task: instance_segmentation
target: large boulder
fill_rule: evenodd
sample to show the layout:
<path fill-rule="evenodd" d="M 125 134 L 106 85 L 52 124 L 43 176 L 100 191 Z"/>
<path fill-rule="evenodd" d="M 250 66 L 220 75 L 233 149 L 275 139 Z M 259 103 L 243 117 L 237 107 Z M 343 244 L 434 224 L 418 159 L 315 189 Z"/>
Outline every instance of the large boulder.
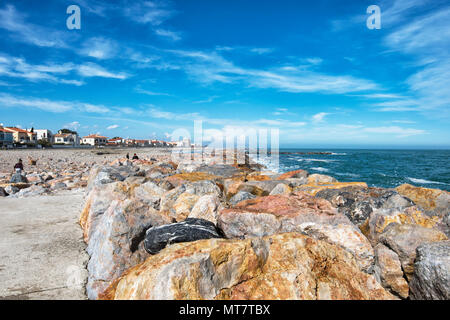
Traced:
<path fill-rule="evenodd" d="M 416 258 L 414 266 L 414 273 L 410 283 L 411 295 L 411 299 L 444 300 L 450 300 L 450 241 L 440 241 L 442 242 L 425 243 L 416 248 Z"/>
<path fill-rule="evenodd" d="M 10 180 L 10 183 L 28 183 L 28 182 L 27 178 L 23 175 L 17 172 L 13 174 Z"/>
<path fill-rule="evenodd" d="M 402 208 L 380 209 L 374 210 L 364 224 L 359 227 L 362 231 L 372 243 L 375 246 L 380 236 L 391 223 L 417 225 L 427 228 L 431 228 L 438 227 L 441 219 L 437 216 L 429 216 L 416 206 L 412 206 L 410 207 Z"/>
<path fill-rule="evenodd" d="M 193 207 L 188 216 L 190 218 L 195 218 L 207 220 L 215 224 L 217 223 L 217 219 L 218 211 L 222 208 L 219 197 L 215 194 L 208 194 L 199 198 Z"/>
<path fill-rule="evenodd" d="M 376 188 L 345 187 L 347 188 L 333 189 L 325 189 L 316 193 L 316 197 L 320 197 L 328 200 L 351 220 L 355 224 L 359 226 L 365 222 L 374 210 L 382 208 L 386 209 L 404 207 L 415 205 L 408 199 L 403 197 L 393 190 Z"/>
<path fill-rule="evenodd" d="M 432 211 L 441 216 L 448 215 L 450 212 L 450 192 L 438 189 L 433 189 L 427 188 L 417 187 L 407 184 L 403 184 L 396 188 L 398 193 L 412 200 L 416 204 L 422 207 L 423 209 Z"/>
<path fill-rule="evenodd" d="M 366 188 L 368 187 L 366 183 L 364 182 L 332 182 L 328 183 L 310 183 L 299 186 L 294 188 L 294 191 L 302 191 L 314 196 L 315 195 L 319 192 L 323 190 L 330 189 L 338 189 L 351 187 L 356 188 Z"/>
<path fill-rule="evenodd" d="M 380 286 L 374 277 L 360 271 L 352 255 L 337 246 L 296 233 L 287 233 L 256 239 L 235 240 L 212 239 L 175 244 L 166 248 L 156 255 L 150 257 L 143 263 L 129 270 L 109 287 L 101 299 L 143 299 L 148 300 L 189 299 L 246 300 L 271 299 L 320 300 L 354 300 L 393 299 L 396 298 Z"/>
<path fill-rule="evenodd" d="M 115 200 L 110 203 L 107 209 L 101 216 L 97 222 L 95 228 L 91 233 L 88 242 L 87 251 L 90 257 L 87 268 L 89 273 L 88 281 L 86 289 L 89 299 L 97 299 L 98 295 L 115 279 L 121 275 L 125 270 L 145 260 L 147 254 L 143 248 L 143 242 L 146 230 L 151 227 L 161 225 L 169 222 L 154 209 L 142 201 L 134 200 Z"/>
<path fill-rule="evenodd" d="M 307 177 L 307 183 L 309 184 L 313 184 L 332 183 L 337 182 L 337 181 L 334 177 L 326 175 L 320 174 L 312 174 Z"/>
<path fill-rule="evenodd" d="M 299 192 L 291 195 L 278 195 L 261 197 L 240 202 L 232 208 L 222 210 L 218 217 L 218 225 L 223 231 L 227 238 L 261 237 L 280 233 L 296 231 L 339 245 L 354 254 L 361 269 L 370 272 L 373 264 L 373 250 L 369 242 L 357 227 L 353 225 L 345 215 L 339 213 L 327 200 L 313 197 L 305 193 Z"/>
<path fill-rule="evenodd" d="M 304 170 L 300 169 L 298 170 L 287 172 L 281 175 L 276 179 L 281 180 L 283 180 L 291 178 L 295 178 L 302 179 L 306 182 L 308 174 L 308 172 Z"/>
<path fill-rule="evenodd" d="M 235 205 L 242 201 L 252 199 L 257 197 L 253 194 L 249 192 L 244 191 L 240 191 L 234 195 L 229 201 L 229 202 L 231 205 Z"/>
<path fill-rule="evenodd" d="M 383 287 L 387 289 L 394 294 L 406 299 L 409 294 L 409 287 L 407 281 L 405 280 L 400 261 L 397 254 L 382 244 L 377 244 L 374 249 L 375 253 L 375 275 Z"/>
<path fill-rule="evenodd" d="M 416 250 L 418 246 L 422 244 L 447 240 L 447 238 L 445 234 L 435 229 L 430 228 L 426 228 L 416 224 L 404 224 L 392 223 L 386 227 L 386 228 L 380 236 L 379 241 L 395 252 L 398 256 L 402 266 L 402 268 L 408 280 L 411 280 L 414 269 L 414 261 L 416 257 Z"/>
<path fill-rule="evenodd" d="M 200 239 L 221 238 L 216 228 L 214 223 L 203 219 L 191 218 L 187 218 L 185 221 L 156 227 L 149 228 L 146 232 L 145 236 L 144 245 L 146 251 L 151 254 L 155 254 L 166 247 L 166 246 L 174 243 L 195 241 Z"/>

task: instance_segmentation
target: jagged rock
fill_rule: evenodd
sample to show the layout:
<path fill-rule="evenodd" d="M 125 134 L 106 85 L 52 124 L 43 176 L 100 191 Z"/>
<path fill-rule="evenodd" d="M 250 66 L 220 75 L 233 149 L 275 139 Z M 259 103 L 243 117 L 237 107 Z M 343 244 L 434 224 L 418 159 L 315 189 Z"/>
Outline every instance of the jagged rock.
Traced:
<path fill-rule="evenodd" d="M 245 183 L 245 185 L 254 186 L 260 189 L 261 190 L 263 190 L 264 195 L 269 195 L 272 190 L 280 183 L 280 181 L 274 180 L 268 180 L 264 181 L 249 181 Z"/>
<path fill-rule="evenodd" d="M 127 269 L 139 263 L 143 262 L 148 255 L 140 245 L 144 238 L 146 230 L 151 227 L 161 225 L 169 222 L 154 209 L 142 202 L 137 200 L 115 200 L 110 203 L 107 209 L 98 220 L 89 238 L 87 249 L 90 258 L 87 269 L 89 273 L 88 282 L 86 288 L 89 299 L 97 299 L 99 294 L 109 286 L 110 282 L 117 278 Z"/>
<path fill-rule="evenodd" d="M 374 247 L 375 255 L 375 275 L 379 280 L 383 287 L 389 290 L 393 293 L 405 299 L 409 296 L 409 287 L 407 282 L 404 277 L 400 261 L 397 254 L 382 244 L 378 244 Z"/>
<path fill-rule="evenodd" d="M 250 193 L 256 196 L 264 196 L 269 194 L 269 193 L 258 186 L 254 184 L 252 184 L 238 180 L 230 180 L 225 182 L 224 186 L 226 197 L 229 200 L 234 197 L 237 193 L 242 192 Z"/>
<path fill-rule="evenodd" d="M 404 272 L 409 281 L 411 279 L 414 269 L 414 261 L 416 257 L 416 248 L 421 244 L 446 240 L 448 239 L 443 233 L 435 229 L 427 228 L 414 224 L 404 224 L 392 223 L 386 227 L 386 228 L 379 238 L 380 242 L 388 247 L 395 252 L 396 252 L 400 260 Z"/>
<path fill-rule="evenodd" d="M 273 188 L 269 195 L 285 194 L 289 194 L 292 190 L 289 186 L 283 183 L 279 183 Z"/>
<path fill-rule="evenodd" d="M 166 248 L 156 255 L 150 257 L 143 263 L 129 270 L 108 288 L 101 299 L 127 299 L 166 300 L 170 299 L 263 300 L 279 299 L 284 300 L 345 300 L 350 299 L 373 300 L 396 299 L 381 286 L 374 277 L 359 270 L 352 255 L 337 246 L 296 233 L 285 233 L 257 239 L 234 240 L 216 239 L 201 240 L 189 243 L 179 243 Z"/>
<path fill-rule="evenodd" d="M 380 235 L 383 233 L 387 226 L 393 223 L 418 225 L 427 228 L 439 227 L 440 218 L 437 216 L 431 217 L 427 215 L 416 206 L 412 206 L 413 207 L 384 209 L 377 209 L 372 212 L 366 223 L 360 226 L 361 230 L 372 243 L 374 245 L 378 243 Z"/>
<path fill-rule="evenodd" d="M 18 192 L 14 194 L 10 194 L 10 197 L 18 198 L 27 197 L 33 197 L 38 196 L 43 194 L 48 193 L 48 189 L 44 188 L 43 186 L 37 185 L 32 185 L 32 186 L 28 188 L 22 189 Z"/>
<path fill-rule="evenodd" d="M 307 184 L 307 178 L 289 178 L 285 180 L 284 180 L 283 184 L 284 183 L 289 185 L 289 187 L 293 188 L 301 186 Z M 282 182 L 281 180 L 280 182 Z"/>
<path fill-rule="evenodd" d="M 193 172 L 191 173 L 185 173 L 177 174 L 170 176 L 166 178 L 171 184 L 175 186 L 179 186 L 186 183 L 200 181 L 204 180 L 207 181 L 213 181 L 221 178 L 218 176 L 212 175 L 208 173 L 202 172 Z"/>
<path fill-rule="evenodd" d="M 10 183 L 28 183 L 28 182 L 27 178 L 19 173 L 14 173 L 11 178 Z"/>
<path fill-rule="evenodd" d="M 325 189 L 316 193 L 316 197 L 320 197 L 328 200 L 351 220 L 355 224 L 359 226 L 366 221 L 374 210 L 381 208 L 397 208 L 415 205 L 410 200 L 401 196 L 396 192 L 392 190 L 376 188 L 360 189 L 362 188 L 346 187 L 348 188 L 336 189 Z"/>
<path fill-rule="evenodd" d="M 307 183 L 310 184 L 333 183 L 338 181 L 333 177 L 327 175 L 319 174 L 312 174 L 307 177 Z"/>
<path fill-rule="evenodd" d="M 216 194 L 209 194 L 201 197 L 197 201 L 188 216 L 190 218 L 195 218 L 207 220 L 215 224 L 217 223 L 217 216 L 218 212 L 221 208 L 220 199 Z"/>
<path fill-rule="evenodd" d="M 26 178 L 28 182 L 28 183 L 35 184 L 39 184 L 44 182 L 44 180 L 39 174 L 35 173 L 30 173 L 32 174 L 27 174 Z"/>
<path fill-rule="evenodd" d="M 304 170 L 300 169 L 299 170 L 291 171 L 280 175 L 277 179 L 279 180 L 283 180 L 291 178 L 295 178 L 306 179 L 308 175 L 308 172 Z"/>
<path fill-rule="evenodd" d="M 198 164 L 187 162 L 189 163 L 180 163 L 178 164 L 177 173 L 191 173 L 197 171 L 197 170 L 200 165 Z"/>
<path fill-rule="evenodd" d="M 148 182 L 143 183 L 138 186 L 134 189 L 134 193 L 135 197 L 145 202 L 151 206 L 156 209 L 159 209 L 159 206 L 161 198 L 164 194 L 167 191 L 162 188 L 153 182 L 152 181 L 148 181 Z"/>
<path fill-rule="evenodd" d="M 193 194 L 189 192 L 185 192 L 180 195 L 179 196 L 173 205 L 173 210 L 175 211 L 175 215 L 169 217 L 172 218 L 179 222 L 185 220 L 198 200 L 199 200 L 200 196 Z"/>
<path fill-rule="evenodd" d="M 201 172 L 209 174 L 214 176 L 225 177 L 227 178 L 232 176 L 241 174 L 240 170 L 230 165 L 220 164 L 217 164 L 213 165 L 200 165 L 196 171 Z"/>
<path fill-rule="evenodd" d="M 146 251 L 151 254 L 155 254 L 157 253 L 168 245 L 175 243 L 196 241 L 201 239 L 220 238 L 220 236 L 215 226 L 212 222 L 202 219 L 188 218 L 181 222 L 155 227 L 148 229 L 145 236 L 144 245 Z"/>
<path fill-rule="evenodd" d="M 249 192 L 244 191 L 240 191 L 234 195 L 229 201 L 230 204 L 235 205 L 242 201 L 255 198 L 256 196 Z"/>
<path fill-rule="evenodd" d="M 9 195 L 5 190 L 4 188 L 0 187 L 0 197 L 5 197 Z"/>
<path fill-rule="evenodd" d="M 9 185 L 4 188 L 5 192 L 9 194 L 14 194 L 20 191 L 20 189 L 19 188 L 12 185 Z"/>
<path fill-rule="evenodd" d="M 423 244 L 417 247 L 416 252 L 416 258 L 414 266 L 414 273 L 410 283 L 411 299 L 430 300 L 450 300 L 450 241 L 442 241 L 440 242 L 436 242 Z"/>
<path fill-rule="evenodd" d="M 404 184 L 396 188 L 396 189 L 400 194 L 412 200 L 416 204 L 420 206 L 426 210 L 432 211 L 441 216 L 449 215 L 450 211 L 450 192 L 438 189 L 434 189 L 417 187 L 407 184 Z"/>
<path fill-rule="evenodd" d="M 373 250 L 370 244 L 358 228 L 353 225 L 345 215 L 339 213 L 327 200 L 313 197 L 305 193 L 299 192 L 289 195 L 276 195 L 257 198 L 240 202 L 235 207 L 222 210 L 218 217 L 218 225 L 228 238 L 236 238 L 259 237 L 280 233 L 296 231 L 337 244 L 354 254 L 362 270 L 370 271 L 373 264 Z"/>
<path fill-rule="evenodd" d="M 323 190 L 330 189 L 338 189 L 350 187 L 357 188 L 367 188 L 367 184 L 364 182 L 332 182 L 334 183 L 329 183 L 317 184 L 313 183 L 313 184 L 308 183 L 294 188 L 294 191 L 302 191 L 314 196 L 315 195 L 319 192 Z"/>

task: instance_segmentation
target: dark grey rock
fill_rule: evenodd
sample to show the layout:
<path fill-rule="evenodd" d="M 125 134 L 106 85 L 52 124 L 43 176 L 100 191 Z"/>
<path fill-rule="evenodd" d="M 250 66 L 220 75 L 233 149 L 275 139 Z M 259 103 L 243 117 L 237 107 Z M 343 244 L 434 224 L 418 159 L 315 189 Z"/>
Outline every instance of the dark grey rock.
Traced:
<path fill-rule="evenodd" d="M 254 195 L 249 192 L 244 191 L 240 191 L 234 195 L 229 201 L 230 204 L 233 205 L 233 206 L 242 201 L 255 198 L 256 196 Z"/>
<path fill-rule="evenodd" d="M 409 285 L 410 287 L 410 295 L 411 299 L 424 300 L 450 300 L 450 240 L 445 241 L 422 244 L 416 250 L 416 258 L 414 266 L 414 272 L 413 277 Z"/>
<path fill-rule="evenodd" d="M 28 182 L 27 178 L 19 173 L 14 173 L 11 178 L 10 182 L 13 183 L 26 183 Z"/>
<path fill-rule="evenodd" d="M 147 230 L 144 242 L 144 247 L 147 252 L 151 254 L 155 254 L 169 245 L 173 243 L 185 242 L 189 242 L 204 239 L 217 238 L 221 238 L 215 225 L 211 222 L 203 219 L 191 218 L 187 218 L 185 221 L 151 228 Z"/>
<path fill-rule="evenodd" d="M 358 226 L 365 222 L 372 212 L 377 209 L 387 209 L 413 206 L 415 204 L 410 200 L 400 195 L 394 190 L 377 188 L 346 187 L 348 188 L 336 189 L 327 189 L 319 191 L 316 195 L 316 197 L 324 198 L 332 203 L 332 205 L 338 208 L 339 212 L 344 213 L 352 222 Z"/>
<path fill-rule="evenodd" d="M 9 195 L 5 190 L 4 188 L 0 187 L 0 197 L 5 197 Z"/>

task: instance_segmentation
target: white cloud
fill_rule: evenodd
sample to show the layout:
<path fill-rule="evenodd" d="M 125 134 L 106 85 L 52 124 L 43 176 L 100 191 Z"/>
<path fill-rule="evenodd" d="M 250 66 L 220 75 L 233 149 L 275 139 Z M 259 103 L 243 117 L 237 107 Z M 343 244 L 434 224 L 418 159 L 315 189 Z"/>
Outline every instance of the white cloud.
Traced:
<path fill-rule="evenodd" d="M 115 57 L 119 49 L 118 45 L 115 41 L 101 37 L 94 37 L 87 40 L 83 43 L 82 47 L 79 52 L 82 55 L 92 57 L 99 59 L 109 59 Z"/>
<path fill-rule="evenodd" d="M 83 76 L 86 77 L 101 77 L 108 78 L 121 79 L 125 79 L 129 77 L 127 74 L 123 73 L 113 73 L 96 64 L 92 63 L 86 63 L 84 64 L 79 66 L 78 69 L 78 73 Z"/>
<path fill-rule="evenodd" d="M 73 121 L 75 122 L 68 123 L 64 125 L 63 124 L 63 128 L 64 128 L 76 131 L 79 129 L 80 125 L 81 124 L 77 121 Z"/>
<path fill-rule="evenodd" d="M 6 5 L 4 9 L 0 9 L 0 28 L 8 30 L 11 36 L 14 40 L 38 46 L 43 47 L 68 48 L 65 39 L 70 39 L 75 37 L 74 35 L 70 36 L 60 31 L 57 31 L 37 25 L 25 22 L 26 16 L 17 11 L 13 5 Z"/>
<path fill-rule="evenodd" d="M 273 52 L 274 50 L 271 48 L 253 48 L 249 50 L 252 51 L 250 52 L 256 53 L 260 55 L 261 55 Z"/>
<path fill-rule="evenodd" d="M 115 124 L 113 125 L 111 125 L 107 127 L 107 130 L 110 130 L 115 129 L 119 127 L 119 125 Z"/>
<path fill-rule="evenodd" d="M 319 113 L 318 113 L 312 116 L 312 122 L 315 123 L 320 123 L 324 121 L 325 116 L 329 115 L 329 113 L 321 112 Z"/>
<path fill-rule="evenodd" d="M 175 11 L 171 9 L 162 2 L 157 3 L 152 1 L 145 1 L 141 2 L 134 2 L 123 9 L 124 14 L 133 21 L 138 23 L 145 24 L 150 24 L 156 26 L 161 24 L 175 14 Z"/>
<path fill-rule="evenodd" d="M 179 32 L 176 32 L 164 29 L 156 29 L 155 32 L 158 36 L 164 37 L 169 39 L 173 41 L 177 41 L 181 40 L 181 36 Z"/>
<path fill-rule="evenodd" d="M 417 135 L 425 134 L 427 133 L 425 130 L 408 128 L 404 128 L 396 126 L 392 126 L 388 127 L 374 127 L 364 128 L 363 132 L 364 131 L 370 133 L 385 134 L 392 135 L 396 135 L 396 137 L 401 138 Z"/>

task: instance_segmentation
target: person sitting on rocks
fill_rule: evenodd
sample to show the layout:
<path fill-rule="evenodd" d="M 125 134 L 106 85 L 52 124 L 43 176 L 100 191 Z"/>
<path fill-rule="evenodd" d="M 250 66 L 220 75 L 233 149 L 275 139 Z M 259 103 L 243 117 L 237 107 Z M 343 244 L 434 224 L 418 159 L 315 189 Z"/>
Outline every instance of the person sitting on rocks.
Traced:
<path fill-rule="evenodd" d="M 14 168 L 16 172 L 20 172 L 24 170 L 23 163 L 22 164 L 22 159 L 20 159 L 19 158 L 18 163 L 15 164 Z"/>
<path fill-rule="evenodd" d="M 127 159 L 131 158 L 129 157 L 129 153 L 127 153 L 126 156 Z"/>
<path fill-rule="evenodd" d="M 136 153 L 135 153 L 132 159 L 133 160 L 138 160 L 139 158 Z"/>

